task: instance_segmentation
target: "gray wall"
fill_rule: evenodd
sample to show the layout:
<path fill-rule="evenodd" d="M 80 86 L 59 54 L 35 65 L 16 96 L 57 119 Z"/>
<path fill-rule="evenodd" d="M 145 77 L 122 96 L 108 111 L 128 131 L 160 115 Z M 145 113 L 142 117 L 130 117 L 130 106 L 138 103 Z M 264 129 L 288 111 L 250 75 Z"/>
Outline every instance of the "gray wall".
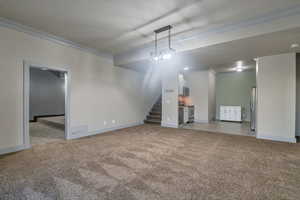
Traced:
<path fill-rule="evenodd" d="M 218 73 L 216 76 L 216 118 L 219 119 L 219 111 L 220 105 L 241 105 L 244 109 L 245 112 L 244 117 L 244 121 L 250 121 L 250 106 L 251 88 L 256 86 L 256 77 L 255 70 L 248 70 L 250 71 L 236 72 Z"/>
<path fill-rule="evenodd" d="M 296 56 L 296 135 L 299 136 L 300 136 L 300 54 L 299 52 Z"/>
<path fill-rule="evenodd" d="M 1 93 L 0 98 L 0 127 L 6 132 L 0 135 L 0 152 L 4 149 L 13 149 L 23 144 L 24 139 L 22 126 L 19 125 L 23 123 L 23 61 L 28 60 L 48 66 L 53 66 L 69 70 L 71 74 L 70 87 L 70 128 L 72 137 L 77 137 L 106 131 L 109 129 L 115 129 L 137 125 L 142 123 L 154 102 L 158 97 L 154 95 L 161 93 L 161 89 L 157 83 L 157 79 L 153 78 L 153 74 L 161 75 L 161 68 L 155 66 L 154 73 L 141 74 L 135 71 L 115 66 L 113 60 L 64 45 L 37 37 L 11 29 L 0 27 L 0 89 Z M 88 133 L 83 133 L 79 130 L 87 128 Z"/>
<path fill-rule="evenodd" d="M 208 117 L 209 121 L 212 121 L 216 119 L 216 73 L 213 71 L 209 71 L 209 82 L 208 86 L 209 88 L 208 93 L 209 98 L 208 105 Z"/>
<path fill-rule="evenodd" d="M 59 115 L 65 113 L 65 83 L 64 78 L 61 78 L 59 72 L 50 71 L 46 71 L 35 68 L 31 68 L 30 71 L 30 120 L 33 120 L 33 116 L 48 115 Z"/>
<path fill-rule="evenodd" d="M 294 53 L 277 55 L 258 58 L 257 77 L 257 86 L 258 90 L 257 97 L 258 102 L 257 117 L 257 138 L 289 142 L 296 142 L 295 136 L 296 108 L 296 54 Z"/>

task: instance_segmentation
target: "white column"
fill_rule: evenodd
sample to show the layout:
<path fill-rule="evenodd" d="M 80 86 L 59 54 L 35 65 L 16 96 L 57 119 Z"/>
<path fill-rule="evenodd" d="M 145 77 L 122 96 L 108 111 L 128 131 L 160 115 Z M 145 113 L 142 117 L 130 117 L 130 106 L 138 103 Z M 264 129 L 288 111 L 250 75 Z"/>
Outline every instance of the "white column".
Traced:
<path fill-rule="evenodd" d="M 164 65 L 166 66 L 161 66 L 162 68 L 162 91 L 162 119 L 161 126 L 165 127 L 169 127 L 176 128 L 178 127 L 178 78 L 178 72 L 177 68 L 171 65 Z"/>
<path fill-rule="evenodd" d="M 296 54 L 293 53 L 258 58 L 257 71 L 258 106 L 257 113 L 257 138 L 288 142 L 296 142 L 295 136 L 296 94 Z"/>

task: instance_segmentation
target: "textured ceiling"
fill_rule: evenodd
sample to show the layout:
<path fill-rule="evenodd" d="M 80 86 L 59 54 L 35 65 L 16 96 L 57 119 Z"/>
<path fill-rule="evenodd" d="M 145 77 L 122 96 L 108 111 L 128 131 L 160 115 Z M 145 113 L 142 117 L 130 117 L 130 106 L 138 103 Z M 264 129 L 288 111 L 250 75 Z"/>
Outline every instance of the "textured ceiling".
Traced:
<path fill-rule="evenodd" d="M 95 48 L 101 51 L 108 52 L 114 54 L 129 50 L 152 41 L 154 37 L 152 33 L 154 29 L 170 24 L 174 26 L 174 35 L 180 36 L 192 31 L 197 31 L 224 24 L 233 23 L 275 10 L 290 7 L 294 5 L 299 4 L 299 0 L 202 0 L 170 0 L 166 1 L 158 0 L 93 0 L 0 0 L 0 17 L 6 18 L 48 33 L 56 35 L 88 47 Z"/>
<path fill-rule="evenodd" d="M 252 37 L 233 41 L 210 46 L 204 47 L 190 51 L 178 53 L 170 60 L 170 64 L 182 69 L 185 67 L 189 67 L 190 69 L 201 70 L 212 68 L 218 72 L 228 71 L 236 65 L 236 61 L 242 60 L 247 65 L 253 67 L 255 58 L 272 55 L 293 52 L 300 52 L 300 48 L 290 49 L 291 45 L 295 43 L 300 44 L 300 28 L 296 28 L 289 30 L 283 31 Z M 127 66 L 122 66 L 124 67 L 131 68 L 138 71 L 146 71 L 152 66 L 156 67 L 154 63 L 148 60 L 144 60 L 135 63 L 131 63 Z"/>
<path fill-rule="evenodd" d="M 190 66 L 194 68 L 204 68 L 208 67 L 213 68 L 221 68 L 225 66 L 231 67 L 233 63 L 239 60 L 249 61 L 255 58 L 266 56 L 273 55 L 295 51 L 299 51 L 300 48 L 291 49 L 291 44 L 296 43 L 300 44 L 300 28 L 296 28 L 290 30 L 282 31 L 258 36 L 242 39 L 224 43 L 201 48 L 195 50 L 182 53 L 179 57 L 180 62 L 185 63 Z"/>

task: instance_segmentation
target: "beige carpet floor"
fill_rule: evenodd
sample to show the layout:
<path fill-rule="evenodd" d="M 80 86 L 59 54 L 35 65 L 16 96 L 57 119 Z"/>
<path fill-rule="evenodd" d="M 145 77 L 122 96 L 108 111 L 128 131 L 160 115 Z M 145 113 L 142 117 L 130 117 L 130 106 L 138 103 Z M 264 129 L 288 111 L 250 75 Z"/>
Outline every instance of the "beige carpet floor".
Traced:
<path fill-rule="evenodd" d="M 58 199 L 83 200 L 87 199 L 120 200 L 137 200 L 150 199 L 175 200 L 218 199 L 222 200 L 233 199 L 253 200 L 282 199 L 300 199 L 300 145 L 258 140 L 252 137 L 218 134 L 189 130 L 163 128 L 151 125 L 143 125 L 86 138 L 34 146 L 32 149 L 0 157 L 0 199 L 48 199 Z"/>
<path fill-rule="evenodd" d="M 211 121 L 213 122 L 205 123 L 195 123 L 185 124 L 180 128 L 188 129 L 204 131 L 213 132 L 224 133 L 236 135 L 249 136 L 255 136 L 255 133 L 251 131 L 249 122 L 237 123 L 239 122 L 229 122 L 215 121 Z"/>
<path fill-rule="evenodd" d="M 46 144 L 54 142 L 59 142 L 64 140 L 65 139 L 64 126 L 64 117 L 52 117 L 48 118 L 39 118 L 37 122 L 33 122 L 29 124 L 29 128 L 30 142 L 31 145 L 37 145 Z"/>

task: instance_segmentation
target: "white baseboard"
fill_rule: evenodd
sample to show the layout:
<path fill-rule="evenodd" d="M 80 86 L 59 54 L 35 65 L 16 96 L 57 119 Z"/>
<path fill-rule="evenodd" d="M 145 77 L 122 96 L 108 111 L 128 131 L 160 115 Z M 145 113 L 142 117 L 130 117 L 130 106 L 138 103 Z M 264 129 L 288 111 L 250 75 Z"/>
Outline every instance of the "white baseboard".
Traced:
<path fill-rule="evenodd" d="M 178 124 L 175 123 L 165 122 L 162 121 L 161 124 L 162 127 L 174 128 L 178 128 Z"/>
<path fill-rule="evenodd" d="M 68 138 L 69 140 L 82 138 L 83 137 L 91 136 L 101 134 L 108 132 L 117 130 L 127 128 L 136 126 L 144 124 L 144 122 L 142 121 L 140 122 L 138 122 L 126 124 L 113 127 L 100 129 L 98 130 L 88 131 L 87 133 L 81 134 L 72 135 L 72 136 Z"/>
<path fill-rule="evenodd" d="M 68 140 L 81 138 L 84 137 L 101 134 L 108 132 L 117 130 L 125 128 L 133 127 L 136 126 L 141 125 L 145 122 L 142 121 L 140 122 L 138 122 L 126 124 L 114 127 L 107 128 L 91 131 L 88 132 L 84 134 L 72 135 L 72 136 L 68 138 Z M 1 149 L 0 150 L 0 155 L 16 152 L 21 151 L 27 149 L 28 149 L 32 146 L 21 145 L 17 145 L 19 146 L 5 148 Z"/>
<path fill-rule="evenodd" d="M 260 139 L 269 140 L 282 142 L 295 143 L 296 143 L 296 138 L 290 138 L 278 137 L 266 136 L 262 136 L 258 134 L 257 133 L 257 137 L 255 138 Z"/>
<path fill-rule="evenodd" d="M 248 119 L 243 119 L 242 122 L 245 122 L 249 123 L 252 122 Z M 218 118 L 217 118 L 213 121 L 222 121 Z"/>
<path fill-rule="evenodd" d="M 209 121 L 207 120 L 196 120 L 193 122 L 198 123 L 209 123 Z"/>
<path fill-rule="evenodd" d="M 0 150 L 0 155 L 11 153 L 12 153 L 24 150 L 30 148 L 30 146 L 22 145 L 17 145 L 19 146 L 5 148 L 1 149 Z"/>

